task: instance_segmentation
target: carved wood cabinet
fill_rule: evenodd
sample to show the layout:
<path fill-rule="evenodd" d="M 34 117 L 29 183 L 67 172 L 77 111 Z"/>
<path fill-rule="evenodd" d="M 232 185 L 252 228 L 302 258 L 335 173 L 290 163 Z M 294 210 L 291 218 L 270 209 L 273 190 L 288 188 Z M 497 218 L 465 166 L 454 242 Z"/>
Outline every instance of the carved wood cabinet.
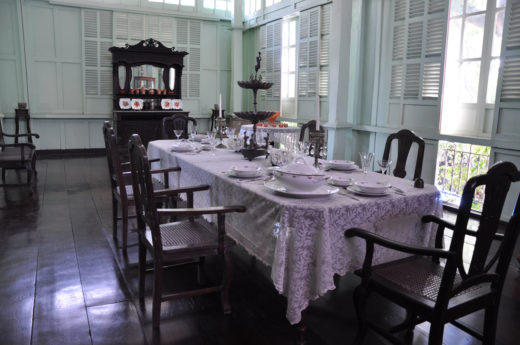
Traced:
<path fill-rule="evenodd" d="M 178 113 L 187 115 L 190 113 L 182 109 L 182 96 L 181 81 L 184 56 L 189 53 L 182 51 L 176 51 L 174 47 L 170 48 L 166 47 L 160 42 L 150 38 L 133 45 L 127 45 L 123 47 L 113 47 L 109 49 L 112 55 L 113 73 L 113 120 L 119 145 L 126 147 L 130 137 L 134 132 L 140 135 L 145 146 L 151 140 L 161 139 L 161 122 L 163 117 L 170 116 Z M 169 103 L 173 108 L 173 103 L 178 105 L 173 109 L 166 109 Z"/>

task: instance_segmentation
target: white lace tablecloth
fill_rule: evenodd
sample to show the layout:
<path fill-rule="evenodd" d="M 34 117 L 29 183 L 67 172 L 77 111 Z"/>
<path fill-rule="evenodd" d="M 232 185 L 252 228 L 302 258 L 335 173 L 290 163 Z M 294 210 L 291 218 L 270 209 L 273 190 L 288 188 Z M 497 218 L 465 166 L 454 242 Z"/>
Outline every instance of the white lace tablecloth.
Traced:
<path fill-rule="evenodd" d="M 358 171 L 347 175 L 357 180 L 388 180 L 394 186 L 404 190 L 406 195 L 393 194 L 383 197 L 370 197 L 356 196 L 359 201 L 340 194 L 314 199 L 297 199 L 280 196 L 263 187 L 263 181 L 243 182 L 224 173 L 233 166 L 248 163 L 241 155 L 228 150 L 217 150 L 215 154 L 205 151 L 197 154 L 181 153 L 172 153 L 169 149 L 173 141 L 161 140 L 148 143 L 148 158 L 161 158 L 161 163 L 154 163 L 154 168 L 176 166 L 182 167 L 181 173 L 172 173 L 170 180 L 173 185 L 189 186 L 203 183 L 212 186 L 209 191 L 195 193 L 195 207 L 223 205 L 246 205 L 247 213 L 229 215 L 226 220 L 227 233 L 240 245 L 271 268 L 271 278 L 276 289 L 288 299 L 286 317 L 293 324 L 300 321 L 302 311 L 307 307 L 309 302 L 335 288 L 333 281 L 334 274 L 343 275 L 347 272 L 361 267 L 365 251 L 364 241 L 357 239 L 345 240 L 343 231 L 351 227 L 360 227 L 392 239 L 415 245 L 428 246 L 434 242 L 429 227 L 421 224 L 420 219 L 425 214 L 442 215 L 442 205 L 437 188 L 427 184 L 424 189 L 414 189 L 411 181 L 370 172 L 366 175 Z M 374 263 L 381 262 L 400 257 L 396 252 L 376 246 Z M 268 160 L 257 158 L 251 164 L 268 167 Z M 346 172 L 329 171 L 330 175 L 346 175 Z"/>

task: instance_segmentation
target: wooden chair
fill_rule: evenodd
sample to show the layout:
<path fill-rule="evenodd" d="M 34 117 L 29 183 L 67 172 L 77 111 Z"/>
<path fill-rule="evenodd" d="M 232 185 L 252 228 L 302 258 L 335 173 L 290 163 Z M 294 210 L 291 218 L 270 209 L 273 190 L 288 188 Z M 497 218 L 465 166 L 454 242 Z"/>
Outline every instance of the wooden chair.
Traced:
<path fill-rule="evenodd" d="M 355 340 L 356 345 L 361 343 L 369 326 L 394 344 L 404 343 L 392 333 L 406 330 L 409 337 L 412 333 L 415 325 L 428 320 L 431 324 L 429 338 L 429 345 L 442 345 L 444 324 L 451 323 L 487 344 L 494 344 L 498 310 L 503 286 L 518 235 L 520 223 L 520 196 L 517 200 L 515 209 L 504 233 L 497 233 L 501 212 L 511 183 L 520 181 L 520 173 L 511 162 L 500 162 L 491 167 L 487 174 L 473 177 L 465 185 L 455 225 L 434 216 L 424 216 L 422 223 L 437 223 L 436 248 L 411 247 L 356 228 L 345 230 L 345 237 L 362 237 L 366 242 L 366 253 L 362 268 L 356 272 L 362 278 L 362 283 L 355 289 L 354 299 L 358 320 L 358 333 Z M 407 310 L 407 318 L 403 323 L 387 330 L 365 320 L 365 303 L 368 296 L 373 290 Z M 407 258 L 378 265 L 371 266 L 375 244 L 414 255 Z M 475 231 L 467 229 L 475 189 L 480 186 L 485 187 L 485 199 L 478 229 Z M 486 310 L 483 335 L 459 323 L 457 319 L 482 309 Z M 467 235 L 475 238 L 475 246 L 469 267 L 466 271 L 463 261 L 464 240 Z M 444 228 L 453 229 L 453 236 L 449 249 L 443 249 Z M 491 244 L 493 240 L 501 241 L 497 249 L 491 250 Z"/>
<path fill-rule="evenodd" d="M 27 171 L 27 185 L 32 187 L 32 176 L 37 177 L 36 164 L 36 159 L 35 146 L 32 142 L 32 137 L 39 138 L 38 134 L 30 132 L 30 127 L 27 127 L 29 132 L 22 134 L 17 133 L 15 134 L 8 134 L 4 132 L 0 121 L 0 168 L 2 171 L 2 179 L 3 183 L 2 186 L 8 186 L 5 182 L 6 170 L 9 169 L 17 170 L 24 169 Z M 15 142 L 11 144 L 6 144 L 4 137 L 13 137 Z M 27 138 L 27 142 L 23 143 L 19 142 L 19 138 Z M 11 186 L 20 185 L 22 184 L 9 184 Z"/>
<path fill-rule="evenodd" d="M 302 125 L 300 132 L 299 141 L 304 141 L 305 139 L 306 132 L 308 132 L 307 136 L 310 143 L 309 150 L 309 155 L 313 155 L 313 145 L 312 141 L 313 137 L 313 134 L 318 133 L 324 133 L 325 131 L 323 127 L 321 125 L 319 131 L 316 131 L 316 121 L 314 120 L 310 120 L 310 121 Z"/>
<path fill-rule="evenodd" d="M 423 188 L 424 183 L 421 177 L 425 146 L 424 140 L 412 131 L 404 129 L 396 133 L 389 135 L 386 142 L 382 160 L 388 160 L 390 155 L 390 151 L 393 140 L 397 140 L 398 146 L 398 152 L 397 159 L 395 162 L 395 167 L 392 174 L 397 177 L 404 178 L 407 174 L 405 169 L 406 163 L 411 147 L 414 142 L 418 144 L 418 152 L 413 180 L 416 181 L 415 186 L 419 188 Z"/>
<path fill-rule="evenodd" d="M 132 177 L 136 200 L 136 212 L 138 216 L 139 246 L 139 295 L 140 301 L 144 301 L 145 268 L 147 251 L 152 254 L 154 265 L 153 303 L 152 311 L 153 327 L 159 327 L 161 302 L 169 300 L 216 292 L 220 292 L 224 313 L 230 313 L 230 308 L 228 292 L 231 280 L 232 268 L 230 249 L 234 245 L 234 241 L 225 236 L 225 214 L 232 212 L 245 212 L 245 206 L 227 206 L 193 209 L 193 193 L 196 189 L 187 189 L 183 190 L 187 195 L 188 208 L 168 209 L 156 209 L 156 197 L 180 193 L 181 190 L 170 190 L 154 191 L 152 184 L 150 170 L 145 149 L 138 135 L 133 134 L 129 144 Z M 163 296 L 162 292 L 163 276 L 163 265 L 168 263 L 186 259 L 192 259 L 216 255 L 221 256 L 224 264 L 223 278 L 220 285 L 209 287 L 203 287 L 193 290 Z M 187 216 L 187 220 L 164 224 L 160 224 L 160 216 Z M 203 215 L 217 215 L 217 229 L 201 217 Z"/>
<path fill-rule="evenodd" d="M 197 122 L 194 118 L 187 116 L 183 114 L 176 114 L 170 117 L 166 117 L 162 119 L 162 139 L 176 139 L 173 130 L 176 129 L 180 129 L 184 131 L 180 138 L 185 139 L 189 138 L 188 131 L 188 125 L 190 121 L 193 126 L 197 126 Z"/>
<path fill-rule="evenodd" d="M 114 240 L 117 241 L 117 221 L 122 220 L 122 245 L 123 253 L 126 253 L 127 249 L 128 228 L 129 218 L 133 218 L 129 214 L 129 207 L 134 205 L 134 200 L 129 162 L 122 162 L 119 150 L 117 144 L 116 136 L 110 122 L 105 121 L 103 127 L 103 132 L 112 192 L 113 233 Z M 163 173 L 164 183 L 160 183 L 159 181 L 154 179 L 155 188 L 160 189 L 167 188 L 169 183 L 168 176 L 168 172 L 180 171 L 180 167 L 173 167 L 171 168 L 153 170 L 152 173 L 157 174 Z M 119 203 L 121 206 L 121 217 L 118 217 Z M 154 162 L 159 160 L 150 160 Z"/>

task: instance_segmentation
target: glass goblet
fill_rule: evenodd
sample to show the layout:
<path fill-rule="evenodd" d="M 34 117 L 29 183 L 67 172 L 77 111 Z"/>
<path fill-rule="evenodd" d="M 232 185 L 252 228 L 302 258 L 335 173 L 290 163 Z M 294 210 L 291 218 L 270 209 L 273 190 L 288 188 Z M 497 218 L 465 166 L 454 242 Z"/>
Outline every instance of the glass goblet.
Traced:
<path fill-rule="evenodd" d="M 373 153 L 369 152 L 361 152 L 359 153 L 361 162 L 362 169 L 364 174 L 368 174 L 368 170 L 372 163 L 373 157 Z"/>
<path fill-rule="evenodd" d="M 190 131 L 190 137 L 192 141 L 194 141 L 197 133 L 197 127 L 195 126 L 193 126 Z"/>
<path fill-rule="evenodd" d="M 389 169 L 392 163 L 392 161 L 391 160 L 387 160 L 381 159 L 382 160 L 378 160 L 377 163 L 381 170 L 381 172 L 384 176 L 385 175 L 387 174 L 387 170 L 389 173 Z"/>
<path fill-rule="evenodd" d="M 179 139 L 180 139 L 181 134 L 182 136 L 183 130 L 181 129 L 174 129 L 174 133 L 178 140 Z"/>

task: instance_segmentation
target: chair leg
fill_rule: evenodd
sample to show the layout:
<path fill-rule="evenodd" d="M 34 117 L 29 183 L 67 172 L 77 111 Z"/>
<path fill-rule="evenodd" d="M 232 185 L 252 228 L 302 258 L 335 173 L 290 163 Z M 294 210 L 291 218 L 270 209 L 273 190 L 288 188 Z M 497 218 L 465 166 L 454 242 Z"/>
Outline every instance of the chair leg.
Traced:
<path fill-rule="evenodd" d="M 128 205 L 124 200 L 122 203 L 122 250 L 125 255 L 127 252 L 128 230 Z"/>
<path fill-rule="evenodd" d="M 117 241 L 117 225 L 118 207 L 118 202 L 116 198 L 112 194 L 112 204 L 113 228 L 113 239 Z"/>
<path fill-rule="evenodd" d="M 33 173 L 34 177 L 37 178 L 36 161 L 36 153 L 34 153 L 33 156 L 33 158 L 31 162 L 31 166 Z"/>
<path fill-rule="evenodd" d="M 158 328 L 160 324 L 160 320 L 161 304 L 162 294 L 163 274 L 162 263 L 158 260 L 154 260 L 154 280 L 153 293 L 152 316 L 152 322 L 154 328 Z"/>
<path fill-rule="evenodd" d="M 197 267 L 197 281 L 200 286 L 204 285 L 205 283 L 205 278 L 203 273 L 203 269 L 205 260 L 205 257 L 200 257 L 199 260 Z"/>
<path fill-rule="evenodd" d="M 139 252 L 138 267 L 139 271 L 138 276 L 139 283 L 138 284 L 138 289 L 139 299 L 141 302 L 144 301 L 145 279 L 146 257 L 147 251 L 145 246 L 143 242 L 142 236 L 143 235 L 139 234 Z"/>
<path fill-rule="evenodd" d="M 32 170 L 30 166 L 26 166 L 27 176 L 27 185 L 29 186 L 31 185 L 32 175 Z"/>
<path fill-rule="evenodd" d="M 366 315 L 365 311 L 366 301 L 368 297 L 369 293 L 367 289 L 363 285 L 359 285 L 354 291 L 354 304 L 357 318 L 358 326 L 357 333 L 355 338 L 353 344 L 362 344 L 366 334 L 367 328 Z"/>
<path fill-rule="evenodd" d="M 428 345 L 443 345 L 443 341 L 444 323 L 440 322 L 432 322 L 430 327 L 430 331 L 429 336 Z"/>
<path fill-rule="evenodd" d="M 229 300 L 229 290 L 232 278 L 233 272 L 233 265 L 230 250 L 226 250 L 224 254 L 224 269 L 222 286 L 221 298 L 223 310 L 223 314 L 231 314 L 231 308 Z"/>
<path fill-rule="evenodd" d="M 2 181 L 5 182 L 6 170 L 8 169 L 2 168 Z"/>
<path fill-rule="evenodd" d="M 498 308 L 495 304 L 487 307 L 485 311 L 484 324 L 483 341 L 483 345 L 491 345 L 495 344 L 496 332 L 497 316 L 498 312 Z"/>

